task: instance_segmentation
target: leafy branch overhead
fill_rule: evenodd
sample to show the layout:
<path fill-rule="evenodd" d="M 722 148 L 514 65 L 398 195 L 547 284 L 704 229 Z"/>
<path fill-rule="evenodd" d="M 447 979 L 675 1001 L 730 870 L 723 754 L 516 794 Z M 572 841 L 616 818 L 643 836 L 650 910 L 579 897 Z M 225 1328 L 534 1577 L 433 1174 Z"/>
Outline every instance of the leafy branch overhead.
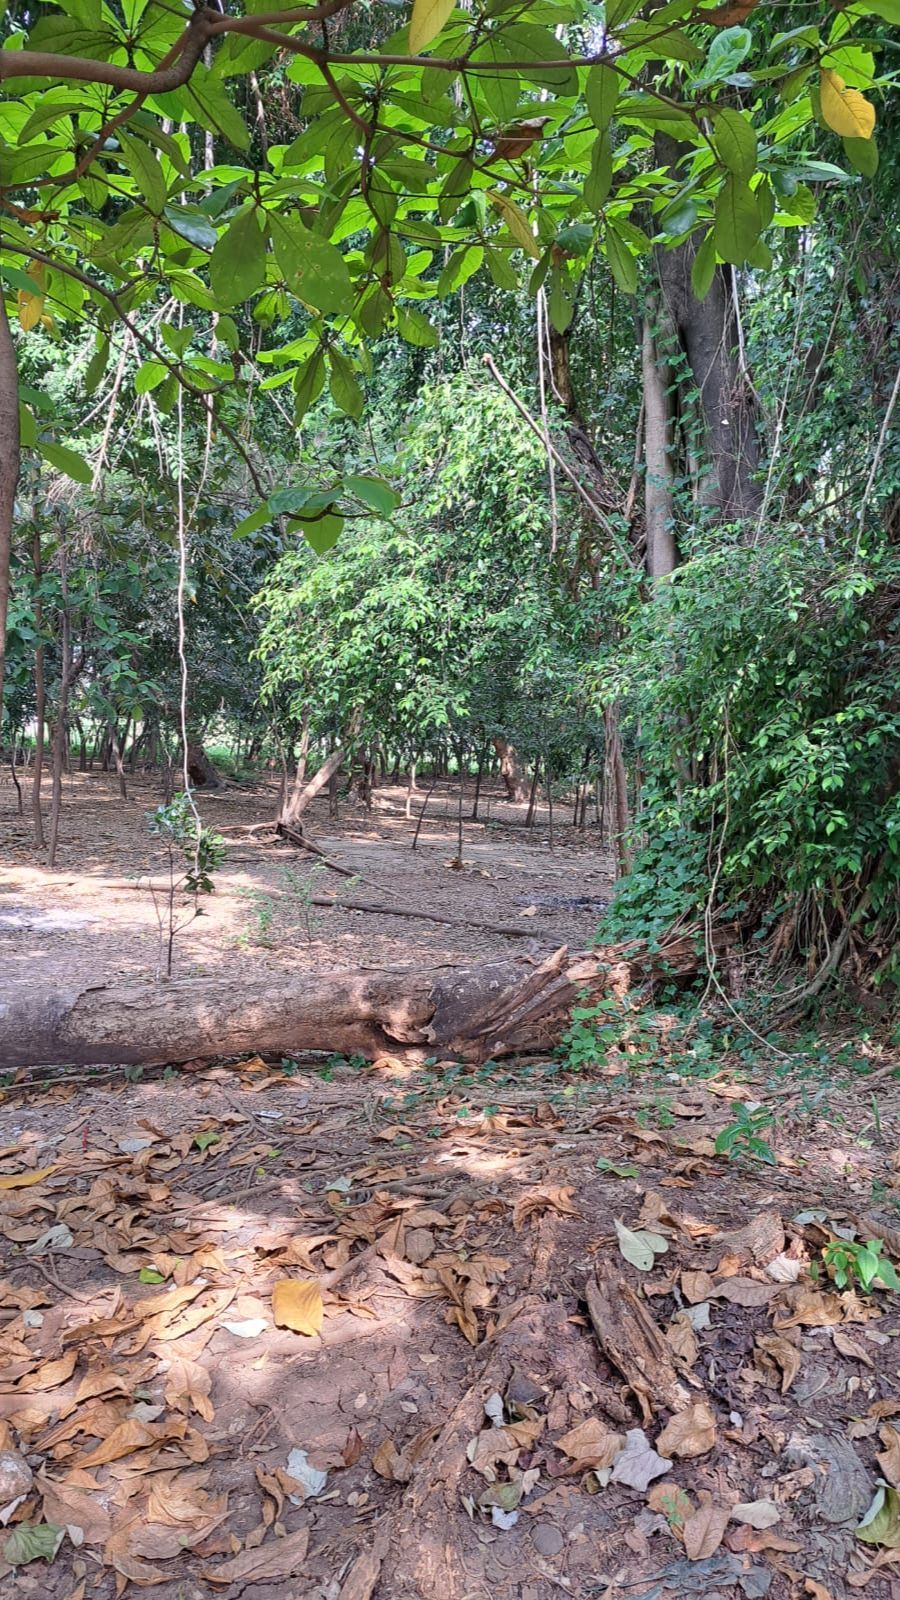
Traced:
<path fill-rule="evenodd" d="M 220 421 L 224 398 L 250 381 L 245 339 L 230 314 L 249 309 L 264 392 L 291 385 L 297 425 L 328 383 L 334 405 L 354 419 L 363 413 L 371 341 L 390 330 L 415 347 L 435 344 L 439 333 L 428 308 L 479 274 L 503 290 L 546 288 L 552 325 L 564 332 L 594 257 L 604 262 L 620 290 L 634 294 L 649 253 L 695 240 L 694 292 L 707 293 L 719 262 L 768 267 L 771 231 L 809 223 L 821 190 L 875 171 L 879 52 L 886 25 L 900 20 L 900 0 L 865 0 L 837 12 L 823 5 L 797 28 L 766 0 L 730 9 L 674 0 L 660 8 L 613 0 L 604 8 L 577 0 L 536 0 L 526 7 L 489 3 L 463 11 L 442 0 L 417 0 L 398 29 L 344 0 L 268 11 L 256 0 L 239 16 L 203 6 L 190 15 L 156 0 L 101 7 L 99 0 L 67 0 L 41 6 L 30 30 L 8 20 L 0 60 L 5 96 L 2 266 L 23 330 L 83 322 L 97 329 L 97 351 L 84 380 L 89 392 L 101 382 L 118 318 L 136 318 L 160 295 L 179 309 L 143 347 L 134 387 L 171 411 L 180 386 Z M 290 141 L 269 142 L 247 84 L 262 70 L 299 110 L 299 133 Z M 315 548 L 327 548 L 340 533 L 340 510 L 313 507 L 325 521 Z M 297 304 L 307 314 L 304 333 L 280 344 L 279 331 Z M 218 342 L 201 337 L 204 320 L 225 326 Z M 23 440 L 32 443 L 38 430 L 25 408 Z"/>

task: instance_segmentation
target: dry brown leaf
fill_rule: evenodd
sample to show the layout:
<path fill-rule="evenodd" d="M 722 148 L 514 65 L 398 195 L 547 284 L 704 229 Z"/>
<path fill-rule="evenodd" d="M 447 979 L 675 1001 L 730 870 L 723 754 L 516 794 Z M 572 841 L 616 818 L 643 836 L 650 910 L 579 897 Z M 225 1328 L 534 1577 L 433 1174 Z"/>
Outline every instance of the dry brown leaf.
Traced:
<path fill-rule="evenodd" d="M 736 1504 L 730 1508 L 731 1521 L 759 1530 L 774 1526 L 780 1519 L 780 1513 L 777 1505 L 772 1499 L 760 1499 L 755 1501 Z"/>
<path fill-rule="evenodd" d="M 266 1580 L 299 1576 L 305 1561 L 309 1538 L 308 1530 L 303 1528 L 280 1539 L 271 1540 L 257 1549 L 243 1551 L 233 1559 L 214 1567 L 204 1568 L 202 1575 L 207 1581 L 218 1584 L 228 1584 L 239 1582 L 245 1585 Z"/>
<path fill-rule="evenodd" d="M 729 1547 L 736 1552 L 757 1553 L 768 1550 L 789 1554 L 797 1554 L 803 1547 L 800 1543 L 785 1538 L 770 1529 L 756 1529 L 748 1525 L 742 1525 L 735 1529 L 729 1538 Z"/>
<path fill-rule="evenodd" d="M 876 1457 L 885 1478 L 892 1487 L 900 1489 L 900 1432 L 889 1423 L 883 1422 L 879 1430 L 879 1435 L 884 1448 Z"/>
<path fill-rule="evenodd" d="M 697 1304 L 709 1299 L 715 1291 L 716 1287 L 710 1274 L 700 1270 L 686 1270 L 681 1273 L 681 1287 L 685 1298 L 689 1304 Z"/>
<path fill-rule="evenodd" d="M 722 1242 L 741 1264 L 751 1262 L 764 1267 L 784 1250 L 785 1242 L 784 1229 L 780 1213 L 774 1210 L 767 1210 L 760 1213 L 737 1231 L 723 1233 Z"/>
<path fill-rule="evenodd" d="M 810 1600 L 833 1600 L 832 1592 L 826 1586 L 811 1578 L 805 1576 L 804 1581 L 804 1593 L 812 1598 Z"/>
<path fill-rule="evenodd" d="M 835 1348 L 842 1354 L 858 1361 L 870 1368 L 874 1369 L 874 1364 L 868 1352 L 857 1342 L 839 1328 L 835 1327 L 832 1332 L 832 1340 Z"/>
<path fill-rule="evenodd" d="M 666 1482 L 653 1484 L 648 1495 L 648 1505 L 651 1510 L 666 1517 L 672 1531 L 679 1539 L 683 1539 L 683 1527 L 685 1522 L 695 1511 L 694 1504 L 686 1492 L 677 1485 Z"/>
<path fill-rule="evenodd" d="M 414 1469 L 407 1457 L 397 1448 L 393 1440 L 385 1439 L 377 1448 L 372 1459 L 373 1470 L 380 1476 L 391 1482 L 406 1483 L 411 1479 Z"/>
<path fill-rule="evenodd" d="M 533 1221 L 549 1210 L 562 1215 L 578 1215 L 577 1210 L 572 1203 L 573 1187 L 548 1185 L 537 1185 L 516 1200 L 513 1210 L 513 1222 L 516 1232 L 521 1231 L 527 1219 Z"/>
<path fill-rule="evenodd" d="M 114 1428 L 108 1437 L 92 1450 L 84 1452 L 71 1463 L 81 1468 L 94 1467 L 116 1461 L 137 1451 L 174 1440 L 184 1440 L 186 1432 L 186 1424 L 184 1418 L 174 1418 L 158 1424 L 146 1423 L 133 1418 L 124 1421 Z"/>
<path fill-rule="evenodd" d="M 837 1325 L 844 1320 L 844 1309 L 839 1298 L 833 1294 L 827 1294 L 805 1284 L 800 1284 L 795 1288 L 781 1291 L 780 1303 L 786 1307 L 786 1315 L 777 1314 L 772 1325 L 779 1331 L 796 1326 L 817 1327 Z"/>
<path fill-rule="evenodd" d="M 678 1311 L 665 1331 L 665 1336 L 679 1360 L 689 1367 L 694 1365 L 699 1356 L 699 1345 L 694 1328 L 686 1312 Z"/>
<path fill-rule="evenodd" d="M 78 1358 L 77 1352 L 72 1350 L 62 1357 L 44 1363 L 19 1381 L 15 1388 L 14 1393 L 34 1393 L 54 1388 L 68 1381 L 74 1371 Z M 3 1385 L 3 1392 L 9 1392 Z"/>
<path fill-rule="evenodd" d="M 306 1336 L 313 1336 L 321 1332 L 324 1314 L 321 1287 L 313 1280 L 281 1279 L 274 1285 L 272 1296 L 273 1315 L 276 1325 L 288 1328 L 297 1333 Z"/>
<path fill-rule="evenodd" d="M 684 1521 L 683 1530 L 685 1550 L 689 1560 L 698 1561 L 706 1559 L 715 1553 L 722 1541 L 729 1521 L 730 1513 L 728 1508 L 714 1505 L 707 1496 L 708 1503 L 703 1505 Z"/>
<path fill-rule="evenodd" d="M 37 1184 L 57 1170 L 57 1165 L 53 1164 L 42 1168 L 23 1173 L 0 1176 L 0 1191 L 5 1191 L 28 1187 Z"/>
<path fill-rule="evenodd" d="M 169 1365 L 165 1377 L 164 1395 L 168 1405 L 186 1415 L 196 1412 L 208 1422 L 214 1419 L 214 1409 L 210 1400 L 211 1374 L 207 1368 L 186 1356 L 175 1354 L 168 1358 Z"/>
<path fill-rule="evenodd" d="M 608 1429 L 598 1417 L 589 1417 L 555 1441 L 555 1447 L 571 1458 L 573 1464 L 569 1471 L 580 1471 L 589 1469 L 598 1470 L 611 1467 L 626 1442 L 622 1435 Z"/>
<path fill-rule="evenodd" d="M 105 1490 L 87 1489 L 65 1482 L 54 1481 L 40 1473 L 35 1481 L 43 1496 L 42 1512 L 44 1520 L 57 1526 L 72 1526 L 81 1528 L 86 1545 L 103 1544 L 110 1536 L 112 1521 L 109 1495 Z"/>
<path fill-rule="evenodd" d="M 693 1458 L 708 1453 L 716 1444 L 716 1420 L 708 1401 L 700 1400 L 693 1403 L 672 1417 L 656 1441 L 656 1450 L 665 1457 Z"/>
<path fill-rule="evenodd" d="M 129 1384 L 123 1376 L 111 1368 L 101 1367 L 93 1371 L 89 1371 L 82 1379 L 75 1394 L 76 1405 L 90 1398 L 113 1395 L 128 1396 L 132 1393 L 133 1384 Z"/>
<path fill-rule="evenodd" d="M 778 1286 L 771 1283 L 763 1283 L 747 1277 L 734 1276 L 719 1282 L 714 1282 L 710 1291 L 710 1297 L 724 1299 L 729 1303 L 746 1308 L 756 1308 L 766 1305 L 773 1295 L 778 1292 Z"/>
<path fill-rule="evenodd" d="M 755 1343 L 757 1351 L 774 1362 L 780 1372 L 782 1394 L 787 1392 L 800 1372 L 802 1364 L 801 1351 L 787 1339 L 776 1333 L 757 1336 Z M 756 1363 L 765 1367 L 765 1361 Z"/>
<path fill-rule="evenodd" d="M 421 1264 L 430 1258 L 435 1249 L 435 1241 L 433 1233 L 427 1228 L 418 1227 L 408 1229 L 406 1236 L 406 1257 L 415 1264 Z"/>

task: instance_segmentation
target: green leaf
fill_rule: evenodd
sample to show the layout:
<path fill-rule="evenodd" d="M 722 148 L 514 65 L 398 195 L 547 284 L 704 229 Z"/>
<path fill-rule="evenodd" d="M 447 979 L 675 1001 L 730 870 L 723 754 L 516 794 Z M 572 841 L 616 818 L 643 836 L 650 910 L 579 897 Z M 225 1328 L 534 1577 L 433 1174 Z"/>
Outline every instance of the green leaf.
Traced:
<path fill-rule="evenodd" d="M 301 530 L 306 541 L 317 554 L 324 554 L 336 544 L 344 525 L 344 517 L 333 512 L 313 521 L 300 523 Z"/>
<path fill-rule="evenodd" d="M 345 491 L 353 494 L 374 510 L 385 516 L 391 515 L 400 501 L 400 497 L 384 479 L 376 476 L 356 474 L 346 478 L 344 486 Z"/>
<path fill-rule="evenodd" d="M 209 1130 L 194 1135 L 193 1144 L 201 1153 L 214 1144 L 220 1141 L 221 1135 L 215 1131 Z"/>
<path fill-rule="evenodd" d="M 237 541 L 247 537 L 271 521 L 272 517 L 268 502 L 263 502 L 239 522 L 232 533 L 232 540 Z"/>
<path fill-rule="evenodd" d="M 189 81 L 179 93 L 184 96 L 196 119 L 202 127 L 219 134 L 240 151 L 248 150 L 250 143 L 250 135 L 242 117 L 230 100 L 221 82 L 207 69 L 197 66 Z"/>
<path fill-rule="evenodd" d="M 619 96 L 621 80 L 618 73 L 611 67 L 601 64 L 589 67 L 585 90 L 585 95 L 588 111 L 596 127 L 602 131 L 606 129 L 612 119 Z"/>
<path fill-rule="evenodd" d="M 122 160 L 151 211 L 158 216 L 163 212 L 167 196 L 167 183 L 158 159 L 141 140 L 123 132 L 119 133 Z"/>
<path fill-rule="evenodd" d="M 855 1532 L 860 1541 L 893 1549 L 900 1549 L 900 1491 L 885 1484 L 881 1484 L 877 1489 L 872 1504 Z"/>
<path fill-rule="evenodd" d="M 349 360 L 340 350 L 333 346 L 329 351 L 330 373 L 330 392 L 335 403 L 344 413 L 358 421 L 364 410 L 364 395 Z"/>
<path fill-rule="evenodd" d="M 40 1559 L 50 1562 L 55 1558 L 65 1534 L 65 1529 L 49 1523 L 19 1523 L 2 1545 L 2 1553 L 4 1560 L 14 1567 Z"/>
<path fill-rule="evenodd" d="M 762 224 L 757 196 L 746 183 L 732 175 L 724 183 L 715 203 L 715 237 L 718 254 L 727 262 L 737 265 L 745 262 L 760 235 Z"/>
<path fill-rule="evenodd" d="M 412 55 L 419 55 L 439 35 L 454 9 L 455 0 L 414 0 L 413 8 L 409 28 L 409 48 Z"/>
<path fill-rule="evenodd" d="M 243 302 L 264 285 L 266 272 L 266 255 L 265 234 L 260 230 L 257 208 L 252 204 L 237 214 L 217 242 L 210 259 L 209 270 L 211 287 L 221 305 L 230 306 Z"/>
<path fill-rule="evenodd" d="M 83 458 L 68 448 L 54 444 L 38 442 L 38 450 L 42 457 L 52 466 L 76 482 L 90 486 L 93 478 L 92 468 Z"/>
<path fill-rule="evenodd" d="M 397 327 L 401 337 L 408 343 L 422 347 L 436 347 L 439 341 L 439 333 L 420 310 L 399 304 L 396 308 Z"/>
<path fill-rule="evenodd" d="M 640 0 L 607 0 L 605 11 L 607 29 L 614 31 L 630 19 L 639 8 Z"/>
<path fill-rule="evenodd" d="M 608 132 L 598 133 L 591 150 L 590 170 L 583 186 L 583 192 L 586 205 L 594 212 L 599 212 L 607 199 L 612 185 L 612 148 Z"/>
<path fill-rule="evenodd" d="M 198 248 L 204 250 L 211 250 L 217 242 L 217 233 L 208 217 L 196 207 L 166 205 L 163 210 L 163 216 L 173 231 Z M 139 219 L 143 221 L 143 213 L 138 213 Z"/>
<path fill-rule="evenodd" d="M 561 334 L 565 333 L 571 323 L 574 311 L 572 288 L 566 273 L 554 265 L 550 275 L 550 287 L 547 304 L 550 321 L 554 329 Z"/>
<path fill-rule="evenodd" d="M 284 218 L 274 211 L 269 213 L 269 223 L 278 266 L 292 292 L 300 299 L 322 313 L 339 313 L 351 311 L 353 304 L 353 290 L 349 272 L 341 252 L 330 242 L 313 233 L 297 220 Z"/>
<path fill-rule="evenodd" d="M 879 155 L 877 143 L 874 135 L 867 139 L 845 137 L 843 141 L 844 149 L 848 160 L 855 170 L 867 177 L 874 177 L 877 171 L 879 162 Z"/>
<path fill-rule="evenodd" d="M 298 426 L 323 389 L 326 376 L 326 369 L 324 355 L 321 349 L 317 349 L 301 368 L 295 381 L 295 419 Z"/>
<path fill-rule="evenodd" d="M 647 1230 L 632 1231 L 618 1219 L 613 1218 L 618 1239 L 620 1254 L 639 1271 L 645 1272 L 651 1270 L 654 1264 L 656 1254 L 665 1253 L 668 1249 L 667 1241 L 659 1235 Z"/>
<path fill-rule="evenodd" d="M 508 230 L 519 246 L 535 259 L 540 259 L 541 251 L 529 225 L 527 217 L 517 203 L 508 195 L 500 191 L 493 190 L 488 192 L 488 198 L 501 215 Z"/>
<path fill-rule="evenodd" d="M 636 293 L 638 269 L 636 259 L 613 225 L 609 223 L 606 228 L 605 245 L 607 258 L 615 281 L 624 292 L 630 295 Z"/>
<path fill-rule="evenodd" d="M 20 401 L 19 408 L 20 441 L 22 449 L 33 448 L 37 442 L 37 426 L 30 408 Z"/>
<path fill-rule="evenodd" d="M 731 108 L 725 108 L 716 113 L 714 124 L 714 146 L 721 162 L 731 173 L 744 180 L 749 180 L 756 168 L 757 158 L 757 135 L 748 116 Z"/>
<path fill-rule="evenodd" d="M 165 1275 L 152 1267 L 143 1267 L 139 1273 L 139 1281 L 146 1284 L 157 1284 L 165 1282 Z"/>
<path fill-rule="evenodd" d="M 166 378 L 169 370 L 164 363 L 154 360 L 149 360 L 142 363 L 135 374 L 134 385 L 137 394 L 146 394 L 151 392 L 159 386 Z"/>
<path fill-rule="evenodd" d="M 710 229 L 696 251 L 691 270 L 691 283 L 694 296 L 700 303 L 704 300 L 712 284 L 716 266 L 716 246 L 714 229 Z"/>

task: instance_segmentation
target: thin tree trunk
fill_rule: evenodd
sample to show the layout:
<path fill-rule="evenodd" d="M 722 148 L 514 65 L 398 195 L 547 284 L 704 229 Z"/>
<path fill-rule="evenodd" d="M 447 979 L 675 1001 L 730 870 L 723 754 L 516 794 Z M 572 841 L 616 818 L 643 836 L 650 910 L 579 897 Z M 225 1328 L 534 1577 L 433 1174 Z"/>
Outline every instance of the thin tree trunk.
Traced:
<path fill-rule="evenodd" d="M 3 719 L 7 623 L 10 592 L 10 575 L 12 536 L 20 460 L 19 404 L 16 353 L 3 296 L 0 292 L 0 727 Z"/>
<path fill-rule="evenodd" d="M 515 747 L 502 737 L 495 737 L 492 742 L 498 757 L 500 766 L 500 774 L 506 789 L 507 799 L 512 802 L 523 802 L 528 794 L 526 776 L 520 765 Z"/>
<path fill-rule="evenodd" d="M 118 776 L 120 795 L 121 799 L 127 800 L 127 786 L 125 769 L 122 751 L 126 741 L 131 718 L 126 720 L 124 736 L 120 742 L 114 721 L 109 723 L 109 735 L 116 771 Z"/>
<path fill-rule="evenodd" d="M 287 800 L 287 771 L 286 766 L 283 774 L 282 791 L 279 807 L 279 819 L 288 822 L 292 814 L 292 808 L 299 802 L 306 784 L 310 738 L 310 710 L 305 706 L 302 717 L 300 744 L 290 801 Z"/>
<path fill-rule="evenodd" d="M 32 560 L 35 585 L 35 631 L 38 642 L 35 651 L 35 682 L 36 724 L 35 749 L 32 780 L 31 799 L 35 844 L 36 848 L 43 849 L 45 845 L 41 804 L 41 790 L 45 743 L 46 699 L 45 674 L 45 647 L 43 639 L 43 606 L 41 594 L 41 586 L 43 574 L 40 531 L 36 520 L 32 542 Z"/>
<path fill-rule="evenodd" d="M 52 794 L 48 864 L 51 869 L 55 867 L 62 802 L 62 783 L 66 745 L 68 702 L 72 675 L 71 642 L 71 631 L 65 583 L 63 578 L 62 644 L 61 676 L 52 743 Z M 61 560 L 65 572 L 65 557 L 61 546 Z"/>
<path fill-rule="evenodd" d="M 642 362 L 644 417 L 646 564 L 648 576 L 653 580 L 669 576 L 678 564 L 674 526 L 673 412 L 672 407 L 673 373 L 665 352 L 668 331 L 657 297 L 649 295 L 642 329 Z"/>
<path fill-rule="evenodd" d="M 627 785 L 627 776 L 618 728 L 618 707 L 605 707 L 603 712 L 606 735 L 607 757 L 612 783 L 612 811 L 613 835 L 619 873 L 623 876 L 628 873 L 631 864 L 628 837 L 630 825 Z"/>
<path fill-rule="evenodd" d="M 525 821 L 525 826 L 530 829 L 533 825 L 536 805 L 536 800 L 540 771 L 540 757 L 535 760 L 534 772 L 530 790 L 528 808 Z"/>
<path fill-rule="evenodd" d="M 335 777 L 347 754 L 347 745 L 339 745 L 323 763 L 312 779 L 307 782 L 299 793 L 292 794 L 286 810 L 279 820 L 289 825 L 293 826 L 315 797 L 328 785 L 330 780 Z"/>
<path fill-rule="evenodd" d="M 16 742 L 17 736 L 14 730 L 13 738 L 10 750 L 10 768 L 12 780 L 17 793 L 17 815 L 22 816 L 24 812 L 22 789 L 16 770 Z"/>

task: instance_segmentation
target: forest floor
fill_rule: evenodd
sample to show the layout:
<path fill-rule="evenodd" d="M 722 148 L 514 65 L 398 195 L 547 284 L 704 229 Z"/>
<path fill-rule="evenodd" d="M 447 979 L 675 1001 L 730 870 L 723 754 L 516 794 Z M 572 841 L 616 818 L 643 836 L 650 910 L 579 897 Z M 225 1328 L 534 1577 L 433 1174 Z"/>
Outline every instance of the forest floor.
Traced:
<path fill-rule="evenodd" d="M 834 1286 L 824 1275 L 822 1247 L 835 1236 L 880 1237 L 900 1257 L 900 1086 L 861 1029 L 781 1057 L 741 1042 L 717 1057 L 658 1029 L 649 1058 L 625 1039 L 579 1075 L 553 1059 L 464 1068 L 452 1061 L 245 1060 L 128 1078 L 116 1073 L 7 1081 L 0 1106 L 0 1471 L 0 1585 L 5 1598 L 102 1600 L 143 1587 L 169 1600 L 581 1600 L 656 1600 L 693 1595 L 835 1600 L 863 1588 L 875 1600 L 898 1600 L 900 1577 L 900 1295 Z M 59 873 L 48 880 L 8 808 L 0 906 L 3 998 L 29 981 L 74 984 L 155 969 L 156 924 L 141 892 L 112 886 L 160 866 L 143 832 L 150 788 L 121 806 L 106 782 L 74 782 Z M 346 811 L 338 829 L 320 808 L 310 819 L 318 843 L 414 905 L 498 923 L 529 913 L 538 941 L 588 942 L 597 911 L 567 903 L 609 892 L 607 865 L 572 838 L 550 853 L 546 830 L 467 827 L 460 871 L 450 817 L 427 824 L 414 857 L 405 819 Z M 208 914 L 179 938 L 178 972 L 232 969 L 243 979 L 283 961 L 320 966 L 472 959 L 508 947 L 499 935 L 309 907 L 284 874 L 309 875 L 309 863 L 228 831 L 267 816 L 272 797 L 231 792 L 203 809 L 236 844 Z M 762 1151 L 716 1155 L 715 1137 L 736 1124 L 738 1102 L 772 1112 Z M 888 1486 L 869 1541 L 857 1531 L 880 1483 Z M 877 1102 L 866 1082 L 880 1062 Z"/>

